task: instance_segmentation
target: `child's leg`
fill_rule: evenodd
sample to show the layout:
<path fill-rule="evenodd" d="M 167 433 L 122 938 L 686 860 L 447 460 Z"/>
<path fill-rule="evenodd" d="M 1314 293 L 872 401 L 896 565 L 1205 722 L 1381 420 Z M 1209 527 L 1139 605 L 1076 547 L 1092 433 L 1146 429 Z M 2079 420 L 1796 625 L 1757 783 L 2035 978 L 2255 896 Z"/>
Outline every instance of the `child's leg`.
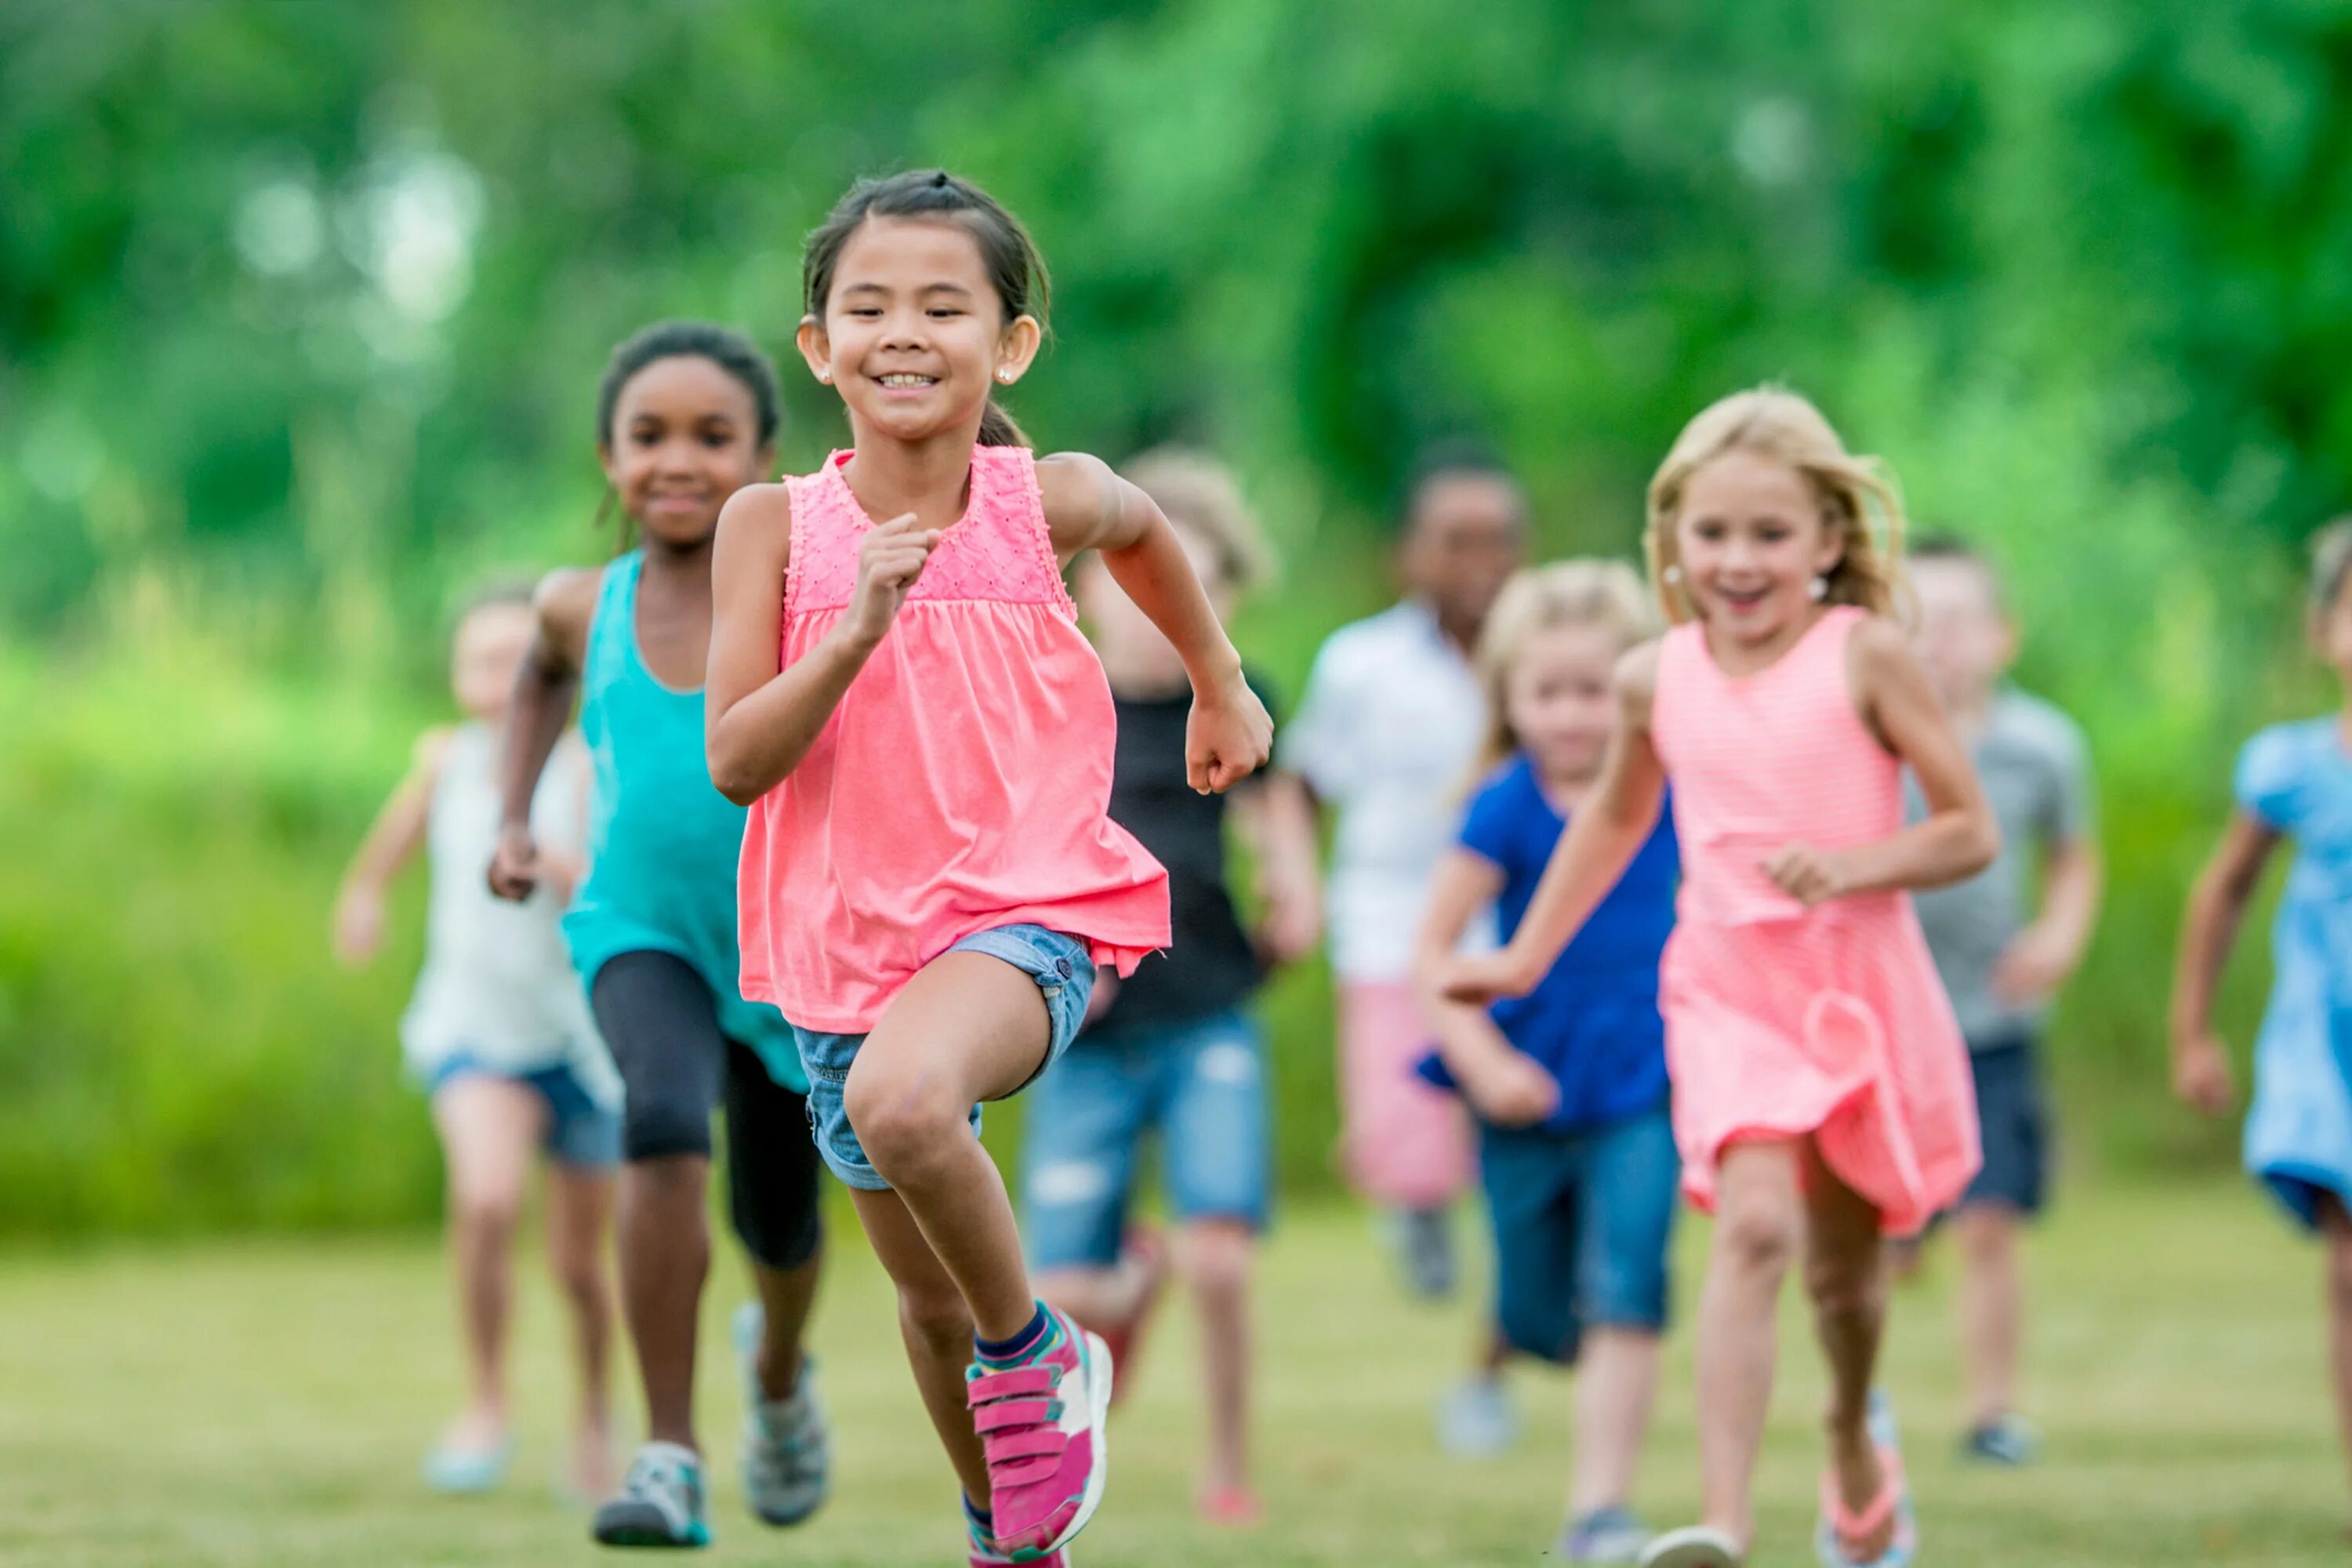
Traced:
<path fill-rule="evenodd" d="M 447 1080 L 433 1096 L 433 1111 L 447 1163 L 447 1230 L 459 1293 L 468 1373 L 467 1409 L 444 1439 L 452 1447 L 487 1450 L 502 1441 L 506 1434 L 505 1342 L 511 1301 L 510 1245 L 520 1215 L 528 1168 L 546 1121 L 547 1105 L 528 1085 L 488 1073 L 467 1072 Z"/>
<path fill-rule="evenodd" d="M 1570 1521 L 1629 1505 L 1654 1402 L 1668 1303 L 1668 1256 L 1679 1193 L 1680 1161 L 1669 1117 L 1662 1110 L 1583 1134 L 1576 1215 L 1575 1299 L 1578 1317 L 1585 1324 L 1574 1392 L 1574 1442 L 1570 1495 Z"/>
<path fill-rule="evenodd" d="M 730 1042 L 724 1094 L 731 1225 L 750 1258 L 751 1276 L 762 1309 L 762 1333 L 754 1365 L 762 1393 L 771 1400 L 788 1400 L 798 1386 L 806 1333 L 822 1274 L 821 1163 L 809 1132 L 805 1098 L 775 1081 L 756 1049 L 740 1042 Z"/>
<path fill-rule="evenodd" d="M 691 965 L 667 952 L 634 952 L 613 958 L 597 973 L 592 995 L 596 1019 L 625 1084 L 625 1163 L 618 1192 L 617 1231 L 622 1301 L 646 1398 L 649 1437 L 699 1451 L 692 1410 L 699 1300 L 711 1257 L 707 1197 L 712 1146 L 710 1119 L 719 1097 L 727 1047 L 709 989 Z"/>
<path fill-rule="evenodd" d="M 1849 1510 L 1860 1514 L 1876 1500 L 1885 1481 L 1867 1426 L 1869 1401 L 1885 1321 L 1886 1300 L 1885 1254 L 1877 1209 L 1853 1192 L 1822 1162 L 1815 1142 L 1805 1144 L 1805 1191 L 1807 1209 L 1805 1282 L 1830 1373 L 1831 1396 L 1826 1423 L 1831 1460 L 1841 1499 Z M 1851 1542 L 1861 1561 L 1875 1559 L 1891 1541 L 1897 1522 L 1891 1512 L 1876 1532 Z"/>
<path fill-rule="evenodd" d="M 1124 1234 L 1136 1172 L 1138 1149 L 1152 1109 L 1150 1040 L 1130 1040 L 1123 1033 L 1084 1037 L 1024 1096 L 1027 1116 L 1023 1152 L 1023 1226 L 1040 1295 L 1086 1326 L 1117 1342 L 1135 1324 L 1157 1282 L 1159 1270 L 1124 1250 Z"/>
<path fill-rule="evenodd" d="M 1744 1542 L 1753 1534 L 1752 1479 L 1774 1376 L 1777 1295 L 1803 1229 L 1797 1150 L 1791 1142 L 1739 1142 L 1724 1150 L 1719 1159 L 1715 1233 L 1696 1331 L 1696 1368 L 1703 1501 L 1702 1522 Z"/>
<path fill-rule="evenodd" d="M 613 1312 L 605 1246 L 610 1230 L 616 1181 L 613 1166 L 571 1163 L 559 1158 L 551 1164 L 548 1186 L 548 1242 L 552 1272 L 572 1312 L 580 1395 L 571 1485 L 583 1497 L 599 1497 L 612 1485 L 609 1370 Z"/>
<path fill-rule="evenodd" d="M 2347 1456 L 2352 1456 L 2352 1216 L 2342 1199 L 2331 1194 L 2320 1199 L 2319 1213 L 2321 1228 L 2326 1246 L 2331 1363 L 2339 1425 Z"/>
<path fill-rule="evenodd" d="M 978 1335 L 992 1342 L 1013 1339 L 1028 1327 L 1036 1310 L 1012 1206 L 995 1164 L 971 1131 L 971 1107 L 1016 1091 L 1045 1066 L 1050 1039 L 1050 1016 L 1037 981 L 1001 958 L 969 951 L 949 951 L 910 980 L 858 1048 L 843 1092 L 847 1118 L 873 1168 L 894 1190 L 967 1303 Z"/>
<path fill-rule="evenodd" d="M 1963 1265 L 1956 1305 L 1972 1426 L 1981 1429 L 2013 1414 L 2021 1313 L 2021 1289 L 2018 1255 L 2021 1216 L 2015 1208 L 2001 1203 L 1979 1203 L 1965 1206 L 1953 1222 Z"/>
<path fill-rule="evenodd" d="M 1248 1221 L 1206 1217 L 1189 1224 L 1182 1234 L 1181 1266 L 1190 1281 L 1200 1317 L 1209 1447 L 1202 1484 L 1209 1494 L 1239 1492 L 1248 1487 L 1247 1428 L 1249 1384 L 1252 1362 L 1249 1292 L 1256 1235 Z"/>
<path fill-rule="evenodd" d="M 896 1192 L 851 1189 L 856 1206 L 873 1249 L 897 1288 L 900 1327 L 919 1394 L 969 1501 L 985 1507 L 992 1492 L 982 1444 L 966 1405 L 966 1371 L 972 1355 L 973 1321 L 961 1292 L 933 1250 L 926 1236 Z"/>

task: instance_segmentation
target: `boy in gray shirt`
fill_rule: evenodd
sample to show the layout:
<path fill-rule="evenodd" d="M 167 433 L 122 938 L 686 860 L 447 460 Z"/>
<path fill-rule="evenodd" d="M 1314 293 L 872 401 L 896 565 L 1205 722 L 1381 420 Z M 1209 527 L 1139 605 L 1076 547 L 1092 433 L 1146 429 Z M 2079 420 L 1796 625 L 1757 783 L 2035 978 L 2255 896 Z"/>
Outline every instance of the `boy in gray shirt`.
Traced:
<path fill-rule="evenodd" d="M 1997 574 L 1987 560 L 1958 539 L 1929 537 L 1910 552 L 1910 574 L 1921 605 L 1918 650 L 1970 752 L 2001 830 L 2002 850 L 1990 868 L 1970 880 L 1916 896 L 1917 913 L 1969 1047 L 1982 1129 L 1984 1165 L 1961 1201 L 1954 1226 L 1964 1257 L 1958 1315 L 1972 1424 L 1963 1449 L 1970 1458 L 2011 1467 L 2031 1462 L 2035 1436 L 2013 1408 L 2021 1312 L 2017 1234 L 2043 1201 L 2049 1144 L 2037 1047 L 2050 1000 L 2080 963 L 2094 926 L 2102 884 L 2088 754 L 2080 728 L 2053 706 L 2001 684 L 2018 643 Z M 2032 896 L 2039 859 L 2040 898 Z"/>

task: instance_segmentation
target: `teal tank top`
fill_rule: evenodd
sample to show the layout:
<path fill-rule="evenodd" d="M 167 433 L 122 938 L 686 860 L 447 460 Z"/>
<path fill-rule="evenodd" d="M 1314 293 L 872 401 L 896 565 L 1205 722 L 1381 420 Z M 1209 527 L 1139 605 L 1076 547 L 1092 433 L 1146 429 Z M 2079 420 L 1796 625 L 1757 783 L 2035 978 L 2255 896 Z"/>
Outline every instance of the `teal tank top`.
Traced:
<path fill-rule="evenodd" d="M 588 637 L 583 679 L 581 729 L 593 760 L 589 872 L 562 923 L 573 965 L 590 988 L 604 963 L 625 952 L 649 951 L 672 954 L 692 966 L 712 989 L 723 1033 L 756 1049 L 774 1080 L 803 1094 L 807 1085 L 790 1026 L 774 1007 L 746 1001 L 740 994 L 736 879 L 747 813 L 720 795 L 707 773 L 702 692 L 669 689 L 656 679 L 638 653 L 635 616 L 643 555 L 633 551 L 606 568 Z"/>

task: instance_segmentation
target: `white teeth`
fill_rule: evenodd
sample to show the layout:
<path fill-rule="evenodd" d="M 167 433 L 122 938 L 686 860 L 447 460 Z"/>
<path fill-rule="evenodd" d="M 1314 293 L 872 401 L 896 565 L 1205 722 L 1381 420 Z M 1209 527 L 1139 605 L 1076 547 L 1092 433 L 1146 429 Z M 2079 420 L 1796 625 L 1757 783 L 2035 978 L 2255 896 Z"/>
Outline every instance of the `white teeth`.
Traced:
<path fill-rule="evenodd" d="M 888 387 L 918 387 L 932 384 L 937 378 L 909 374 L 890 374 L 878 378 L 880 384 Z"/>

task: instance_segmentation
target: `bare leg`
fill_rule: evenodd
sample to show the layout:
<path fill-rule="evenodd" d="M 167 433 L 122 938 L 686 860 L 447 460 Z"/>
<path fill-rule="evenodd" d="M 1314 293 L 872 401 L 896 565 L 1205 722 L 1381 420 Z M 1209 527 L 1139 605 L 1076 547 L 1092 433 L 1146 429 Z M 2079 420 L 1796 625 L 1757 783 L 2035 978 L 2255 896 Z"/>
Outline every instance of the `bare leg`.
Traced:
<path fill-rule="evenodd" d="M 548 1241 L 551 1271 L 572 1313 L 580 1394 L 570 1485 L 580 1496 L 597 1499 L 611 1489 L 614 1480 L 609 1367 L 614 1310 L 604 1245 L 610 1231 L 616 1181 L 607 1170 L 557 1163 L 551 1164 L 548 1186 Z"/>
<path fill-rule="evenodd" d="M 2331 1196 L 2323 1200 L 2320 1210 L 2321 1226 L 2326 1242 L 2331 1363 L 2339 1423 L 2347 1455 L 2352 1455 L 2352 1218 L 2341 1201 Z"/>
<path fill-rule="evenodd" d="M 1059 1268 L 1039 1273 L 1034 1283 L 1039 1296 L 1087 1328 L 1099 1331 L 1124 1326 L 1139 1314 L 1151 1282 L 1151 1271 L 1134 1258 L 1125 1258 L 1111 1268 Z"/>
<path fill-rule="evenodd" d="M 897 1288 L 901 1331 L 918 1390 L 968 1499 L 985 1506 L 992 1495 L 983 1452 L 966 1405 L 965 1370 L 971 1360 L 973 1324 L 961 1294 L 897 1193 L 852 1190 L 859 1217 L 876 1254 Z"/>
<path fill-rule="evenodd" d="M 1981 1427 L 2014 1413 L 2016 1370 L 2019 1357 L 2021 1292 L 2018 1251 L 2019 1215 L 2006 1205 L 1986 1204 L 1964 1207 L 1954 1224 L 1964 1264 L 1957 1301 L 1960 1341 L 1967 1374 L 1971 1420 Z"/>
<path fill-rule="evenodd" d="M 1784 1142 L 1736 1143 L 1722 1153 L 1717 1173 L 1717 1210 L 1710 1261 L 1697 1316 L 1696 1358 L 1704 1523 L 1745 1542 L 1753 1535 L 1752 1479 L 1774 1377 L 1776 1299 L 1802 1230 L 1797 1147 Z"/>
<path fill-rule="evenodd" d="M 1826 1422 L 1831 1462 L 1841 1499 L 1848 1510 L 1860 1512 L 1876 1500 L 1885 1479 L 1867 1429 L 1868 1403 L 1885 1319 L 1887 1287 L 1885 1252 L 1877 1210 L 1845 1185 L 1820 1158 L 1816 1145 L 1806 1144 L 1808 1218 L 1805 1279 L 1831 1377 L 1832 1394 Z M 1852 1542 L 1861 1561 L 1876 1559 L 1892 1541 L 1895 1522 L 1891 1515 L 1877 1531 Z"/>
<path fill-rule="evenodd" d="M 624 1304 L 646 1402 L 649 1436 L 699 1451 L 693 1417 L 693 1372 L 696 1359 L 698 1304 L 710 1263 L 710 1241 L 706 1203 L 710 1161 L 705 1154 L 677 1154 L 628 1162 L 620 1180 L 618 1212 L 620 1270 Z"/>
<path fill-rule="evenodd" d="M 823 1254 L 821 1248 L 803 1263 L 789 1270 L 773 1269 L 753 1260 L 751 1272 L 762 1306 L 764 1332 L 755 1360 L 762 1395 L 772 1402 L 789 1399 L 797 1387 L 803 1362 L 803 1344 L 822 1275 Z"/>
<path fill-rule="evenodd" d="M 1255 1244 L 1255 1235 L 1245 1222 L 1229 1219 L 1202 1219 L 1188 1225 L 1183 1235 L 1181 1263 L 1191 1283 L 1200 1316 L 1209 1443 L 1202 1484 L 1211 1492 L 1242 1491 L 1248 1487 L 1247 1427 L 1252 1349 L 1249 1290 Z"/>
<path fill-rule="evenodd" d="M 465 1411 L 445 1434 L 444 1443 L 467 1449 L 488 1449 L 504 1441 L 507 1431 L 505 1355 L 512 1293 L 510 1247 L 521 1208 L 528 1168 L 548 1115 L 544 1102 L 533 1089 L 487 1074 L 466 1074 L 448 1082 L 433 1098 L 433 1110 L 446 1161 L 448 1243 L 457 1282 L 467 1369 L 467 1400 Z"/>
<path fill-rule="evenodd" d="M 971 1104 L 1009 1095 L 1034 1075 L 1046 1057 L 1050 1023 L 1042 994 L 1033 977 L 988 953 L 950 951 L 926 966 L 908 984 L 859 1047 L 844 1090 L 847 1117 L 875 1170 L 887 1181 L 962 1295 L 980 1336 L 992 1340 L 1011 1339 L 1029 1324 L 1035 1310 L 1013 1208 L 997 1167 L 969 1130 Z"/>
<path fill-rule="evenodd" d="M 1572 1520 L 1629 1501 L 1654 1401 L 1660 1358 L 1660 1335 L 1643 1329 L 1601 1325 L 1586 1333 L 1582 1342 L 1573 1390 L 1574 1434 L 1569 1512 Z"/>

